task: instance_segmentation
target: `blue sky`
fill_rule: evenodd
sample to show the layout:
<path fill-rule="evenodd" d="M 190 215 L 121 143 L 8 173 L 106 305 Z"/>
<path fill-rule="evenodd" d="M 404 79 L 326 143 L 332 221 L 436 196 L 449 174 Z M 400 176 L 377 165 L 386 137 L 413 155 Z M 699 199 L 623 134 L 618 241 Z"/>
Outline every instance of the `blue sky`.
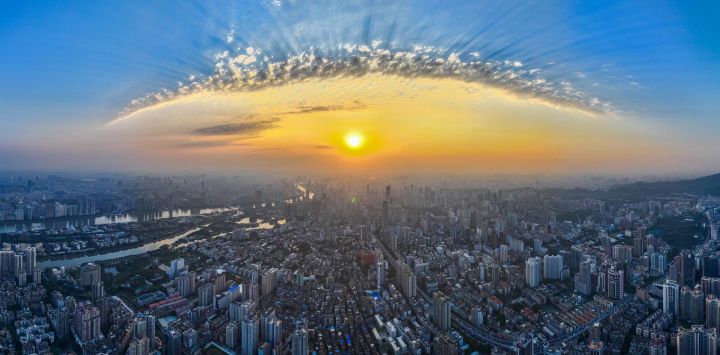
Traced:
<path fill-rule="evenodd" d="M 275 60 L 315 48 L 333 51 L 342 43 L 361 44 L 379 40 L 400 48 L 416 45 L 431 46 L 466 56 L 477 51 L 484 60 L 517 61 L 528 67 L 542 69 L 547 80 L 570 83 L 577 89 L 611 103 L 620 114 L 665 125 L 690 141 L 696 136 L 707 140 L 708 129 L 720 129 L 717 116 L 720 110 L 720 29 L 713 17 L 720 9 L 719 3 L 701 2 L 636 1 L 619 4 L 597 1 L 516 2 L 510 1 L 220 1 L 178 2 L 174 1 L 72 2 L 23 1 L 5 2 L 0 18 L 0 121 L 2 125 L 0 150 L 19 152 L 39 137 L 33 132 L 42 127 L 75 124 L 99 125 L 111 120 L 133 99 L 163 88 L 172 88 L 190 75 L 211 75 L 216 53 L 254 47 Z M 232 44 L 226 40 L 232 30 Z"/>

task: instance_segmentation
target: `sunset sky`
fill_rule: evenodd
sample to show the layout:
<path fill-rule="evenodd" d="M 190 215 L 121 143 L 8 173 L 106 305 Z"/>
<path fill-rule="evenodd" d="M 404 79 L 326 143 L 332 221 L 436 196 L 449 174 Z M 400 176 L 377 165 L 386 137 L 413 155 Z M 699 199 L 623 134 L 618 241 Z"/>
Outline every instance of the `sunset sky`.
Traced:
<path fill-rule="evenodd" d="M 655 1 L 611 5 L 605 2 L 419 1 L 279 1 L 131 2 L 112 3 L 81 1 L 61 5 L 38 1 L 9 3 L 0 16 L 0 161 L 3 168 L 22 170 L 55 169 L 177 171 L 280 171 L 359 174 L 396 173 L 524 173 L 565 174 L 704 173 L 720 170 L 720 30 L 713 16 L 720 8 Z"/>

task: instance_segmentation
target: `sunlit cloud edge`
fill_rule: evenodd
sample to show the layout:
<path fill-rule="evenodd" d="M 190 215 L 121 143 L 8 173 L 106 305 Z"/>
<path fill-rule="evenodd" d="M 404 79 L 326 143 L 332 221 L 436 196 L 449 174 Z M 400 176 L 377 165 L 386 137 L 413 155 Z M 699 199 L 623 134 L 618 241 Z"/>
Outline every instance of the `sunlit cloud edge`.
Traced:
<path fill-rule="evenodd" d="M 385 48 L 380 41 L 375 41 L 370 45 L 357 45 L 345 44 L 331 51 L 326 51 L 314 48 L 300 54 L 277 60 L 263 54 L 262 50 L 249 47 L 232 54 L 227 50 L 215 55 L 213 73 L 206 76 L 189 75 L 185 81 L 180 81 L 174 89 L 163 88 L 132 100 L 109 124 L 125 120 L 148 109 L 161 107 L 183 97 L 202 94 L 255 91 L 315 79 L 328 79 L 346 76 L 360 77 L 372 74 L 378 74 L 411 78 L 418 77 L 427 78 L 450 79 L 482 84 L 508 91 L 522 97 L 530 97 L 555 106 L 579 110 L 591 114 L 614 114 L 616 110 L 611 103 L 577 89 L 568 80 L 553 81 L 543 77 L 543 70 L 536 68 L 528 68 L 520 61 L 504 60 L 482 61 L 480 52 L 470 52 L 464 55 L 429 46 L 416 45 L 406 49 Z"/>

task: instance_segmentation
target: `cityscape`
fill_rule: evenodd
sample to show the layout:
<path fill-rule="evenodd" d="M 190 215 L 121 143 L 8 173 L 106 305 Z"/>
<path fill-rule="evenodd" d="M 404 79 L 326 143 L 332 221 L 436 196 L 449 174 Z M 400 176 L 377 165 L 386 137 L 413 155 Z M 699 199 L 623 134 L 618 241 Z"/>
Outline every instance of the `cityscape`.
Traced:
<path fill-rule="evenodd" d="M 217 355 L 411 354 L 574 355 L 578 354 L 717 355 L 720 348 L 720 51 L 717 4 L 646 3 L 483 1 L 376 1 L 225 0 L 214 2 L 8 2 L 0 21 L 0 163 L 0 354 Z"/>

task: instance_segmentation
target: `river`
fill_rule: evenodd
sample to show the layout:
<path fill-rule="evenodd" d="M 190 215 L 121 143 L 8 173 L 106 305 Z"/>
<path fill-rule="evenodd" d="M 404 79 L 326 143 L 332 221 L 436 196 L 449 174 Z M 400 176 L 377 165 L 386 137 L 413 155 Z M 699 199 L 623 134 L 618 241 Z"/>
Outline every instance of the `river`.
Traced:
<path fill-rule="evenodd" d="M 171 245 L 180 239 L 200 230 L 202 228 L 198 227 L 172 237 L 149 243 L 136 247 L 108 253 L 93 255 L 87 255 L 63 259 L 49 260 L 38 262 L 38 267 L 44 268 L 55 267 L 66 267 L 77 266 L 85 263 L 101 261 L 135 255 L 143 254 L 158 249 L 163 246 L 167 245 Z"/>
<path fill-rule="evenodd" d="M 5 233 L 36 231 L 48 229 L 62 230 L 63 229 L 73 229 L 84 226 L 93 225 L 116 224 L 142 222 L 163 219 L 203 215 L 234 210 L 233 208 L 206 208 L 202 209 L 177 209 L 146 213 L 136 213 L 114 214 L 95 216 L 81 216 L 50 220 L 26 221 L 10 221 L 0 222 L 0 234 Z"/>
<path fill-rule="evenodd" d="M 166 245 L 171 245 L 180 239 L 200 230 L 205 227 L 198 227 L 178 235 L 136 247 L 108 253 L 103 253 L 95 255 L 87 255 L 62 259 L 54 259 L 38 262 L 38 266 L 43 268 L 56 267 L 67 267 L 76 266 L 90 262 L 102 261 L 129 256 L 142 254 L 156 250 Z M 103 216 L 95 218 L 96 221 L 104 222 L 98 224 L 137 222 L 138 218 L 129 215 L 121 215 L 122 218 L 107 219 Z M 275 226 L 258 218 L 256 227 L 245 227 L 246 231 L 255 230 L 270 229 Z M 197 214 L 208 214 L 216 212 L 224 212 L 232 210 L 238 210 L 237 216 L 243 213 L 237 209 L 229 208 L 223 208 L 221 209 L 205 209 L 199 210 Z M 176 210 L 167 214 L 161 213 L 159 218 L 167 218 L 180 217 L 175 211 L 190 211 L 188 210 Z M 250 218 L 243 218 L 238 221 L 239 224 L 245 224 L 250 223 Z M 297 187 L 304 195 L 307 191 L 304 186 L 298 184 Z M 311 200 L 314 196 L 314 193 L 310 191 L 307 195 Z M 279 225 L 285 224 L 285 219 L 278 220 Z M 222 235 L 222 234 L 211 237 L 211 239 Z M 192 212 L 186 216 L 193 215 Z"/>

